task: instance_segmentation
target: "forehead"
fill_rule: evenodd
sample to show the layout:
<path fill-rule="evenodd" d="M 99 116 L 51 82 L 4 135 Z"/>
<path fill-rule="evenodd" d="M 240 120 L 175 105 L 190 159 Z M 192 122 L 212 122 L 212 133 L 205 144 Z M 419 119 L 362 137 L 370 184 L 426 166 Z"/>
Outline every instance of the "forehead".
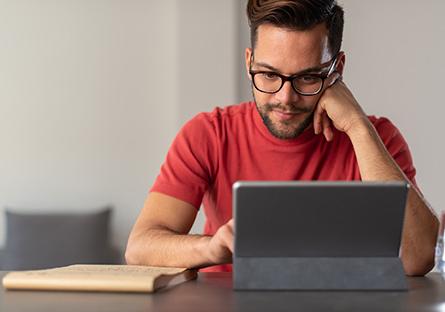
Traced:
<path fill-rule="evenodd" d="M 263 24 L 258 27 L 257 32 L 257 38 L 254 53 L 255 61 L 265 63 L 279 69 L 282 73 L 291 74 L 307 68 L 317 66 L 330 60 L 331 56 L 328 47 L 328 31 L 323 23 L 318 25 L 309 30 L 301 31 L 292 30 L 271 25 L 272 24 Z"/>

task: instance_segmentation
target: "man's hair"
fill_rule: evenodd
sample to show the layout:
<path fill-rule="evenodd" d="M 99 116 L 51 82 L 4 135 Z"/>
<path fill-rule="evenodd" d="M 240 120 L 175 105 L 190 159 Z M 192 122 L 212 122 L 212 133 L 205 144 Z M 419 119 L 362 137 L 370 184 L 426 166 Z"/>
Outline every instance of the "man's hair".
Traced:
<path fill-rule="evenodd" d="M 270 24 L 276 26 L 299 31 L 308 30 L 321 23 L 325 23 L 328 31 L 328 41 L 330 52 L 334 55 L 340 51 L 343 33 L 344 17 L 344 10 L 333 0 L 249 0 L 247 6 L 247 15 L 251 32 L 251 41 L 252 49 L 255 47 L 257 38 L 257 28 L 263 24 Z"/>

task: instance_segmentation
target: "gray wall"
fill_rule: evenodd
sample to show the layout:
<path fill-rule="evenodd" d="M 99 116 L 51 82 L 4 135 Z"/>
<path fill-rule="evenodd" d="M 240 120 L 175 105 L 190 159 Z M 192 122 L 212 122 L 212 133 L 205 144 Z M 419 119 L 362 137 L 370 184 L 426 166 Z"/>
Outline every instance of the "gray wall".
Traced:
<path fill-rule="evenodd" d="M 113 237 L 116 245 L 124 247 L 129 231 L 158 172 L 172 139 L 183 123 L 196 113 L 250 98 L 250 91 L 243 65 L 244 48 L 248 45 L 248 31 L 244 16 L 244 1 L 192 0 L 145 1 L 141 0 L 0 0 L 0 230 L 0 245 L 4 238 L 3 207 L 10 206 L 22 210 L 87 210 L 111 203 L 115 208 Z M 441 177 L 445 174 L 441 161 L 445 155 L 441 142 L 443 108 L 440 90 L 445 51 L 444 30 L 440 13 L 445 10 L 445 2 L 429 0 L 421 7 L 412 1 L 367 1 L 344 1 L 347 22 L 345 31 L 344 48 L 347 54 L 346 81 L 367 112 L 390 117 L 400 128 L 410 144 L 418 171 L 418 183 L 437 211 L 445 202 L 440 196 Z M 201 214 L 193 230 L 199 233 L 204 219 Z"/>
<path fill-rule="evenodd" d="M 0 148 L 0 207 L 10 206 L 20 210 L 44 211 L 87 210 L 110 204 L 115 206 L 113 237 L 117 245 L 123 246 L 130 227 L 142 205 L 151 181 L 157 173 L 169 143 L 177 129 L 178 112 L 177 101 L 177 81 L 169 78 L 177 72 L 178 23 L 176 3 L 172 1 L 60 0 L 15 0 L 0 2 Z"/>

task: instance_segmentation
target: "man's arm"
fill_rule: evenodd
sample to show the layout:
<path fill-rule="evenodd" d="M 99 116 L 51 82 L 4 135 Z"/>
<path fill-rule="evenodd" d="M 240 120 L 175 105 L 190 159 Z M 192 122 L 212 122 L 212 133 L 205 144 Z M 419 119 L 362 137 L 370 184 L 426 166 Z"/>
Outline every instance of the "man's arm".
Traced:
<path fill-rule="evenodd" d="M 354 148 L 361 176 L 363 181 L 382 181 L 397 180 L 409 182 L 411 187 L 408 193 L 402 237 L 401 248 L 401 258 L 406 275 L 423 275 L 429 272 L 434 266 L 434 250 L 436 242 L 438 227 L 438 220 L 427 203 L 405 175 L 389 153 L 380 138 L 377 132 L 347 87 L 341 79 L 323 92 L 314 115 L 314 128 L 316 133 L 323 133 L 328 141 L 332 139 L 332 131 L 330 127 L 331 121 L 335 128 L 346 133 L 350 138 Z"/>
<path fill-rule="evenodd" d="M 152 192 L 148 196 L 144 206 L 130 234 L 125 255 L 127 264 L 176 267 L 197 268 L 231 262 L 233 247 L 233 224 L 232 220 L 220 228 L 214 236 L 188 235 L 197 214 L 197 209 L 187 202 L 156 192 Z"/>
<path fill-rule="evenodd" d="M 423 275 L 429 272 L 434 266 L 434 251 L 438 227 L 438 220 L 433 214 L 430 208 L 418 191 L 405 175 L 391 156 L 384 145 L 372 124 L 366 122 L 362 122 L 351 128 L 348 134 L 353 144 L 361 175 L 363 181 L 377 181 L 396 180 L 405 181 L 411 184 L 408 194 L 405 215 L 401 245 L 401 258 L 406 275 Z"/>

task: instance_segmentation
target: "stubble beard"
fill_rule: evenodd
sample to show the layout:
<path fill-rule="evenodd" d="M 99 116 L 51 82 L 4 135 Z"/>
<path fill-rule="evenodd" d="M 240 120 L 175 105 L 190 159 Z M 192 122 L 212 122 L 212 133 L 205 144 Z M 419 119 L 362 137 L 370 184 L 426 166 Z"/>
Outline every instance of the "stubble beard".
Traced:
<path fill-rule="evenodd" d="M 312 122 L 314 114 L 314 111 L 307 109 L 295 109 L 291 112 L 300 113 L 310 113 L 302 122 L 288 121 L 278 121 L 274 123 L 269 116 L 273 110 L 278 108 L 283 109 L 283 105 L 277 104 L 266 103 L 260 107 L 253 94 L 256 106 L 256 107 L 265 125 L 269 131 L 272 135 L 279 139 L 286 140 L 294 139 L 298 137 Z M 286 111 L 290 111 L 287 108 Z M 277 125 L 278 122 L 281 125 Z"/>

